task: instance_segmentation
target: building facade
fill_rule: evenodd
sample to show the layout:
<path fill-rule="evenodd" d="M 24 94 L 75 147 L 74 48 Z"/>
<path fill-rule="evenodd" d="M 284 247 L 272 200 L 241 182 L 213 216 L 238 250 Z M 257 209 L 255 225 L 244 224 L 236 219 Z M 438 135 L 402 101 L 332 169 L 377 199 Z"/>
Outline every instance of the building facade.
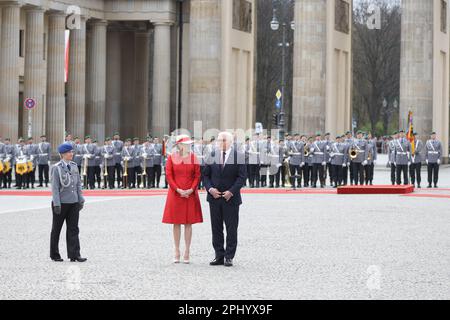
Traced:
<path fill-rule="evenodd" d="M 70 0 L 0 0 L 0 136 L 10 138 L 14 141 L 19 137 L 47 135 L 52 144 L 62 142 L 66 131 L 81 137 L 88 134 L 101 141 L 118 130 L 125 137 L 146 137 L 149 133 L 159 138 L 177 128 L 193 129 L 195 121 L 202 121 L 203 129 L 251 128 L 254 121 L 254 76 L 255 0 L 234 0 L 230 1 L 212 0 Z M 33 109 L 26 108 L 25 103 L 29 98 L 36 102 Z"/>

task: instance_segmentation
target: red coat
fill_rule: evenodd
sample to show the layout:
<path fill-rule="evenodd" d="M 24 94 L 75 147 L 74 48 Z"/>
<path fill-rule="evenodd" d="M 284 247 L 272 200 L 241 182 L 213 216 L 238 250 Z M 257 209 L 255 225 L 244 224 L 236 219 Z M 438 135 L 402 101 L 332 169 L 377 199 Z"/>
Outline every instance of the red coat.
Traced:
<path fill-rule="evenodd" d="M 173 224 L 191 224 L 202 223 L 203 221 L 202 211 L 198 191 L 198 186 L 201 177 L 200 170 L 200 166 L 196 156 L 192 153 L 188 156 L 182 159 L 178 152 L 169 156 L 166 165 L 166 177 L 170 188 L 168 192 L 162 223 Z M 185 190 L 191 189 L 195 191 L 187 198 L 183 198 L 175 191 L 179 188 Z"/>

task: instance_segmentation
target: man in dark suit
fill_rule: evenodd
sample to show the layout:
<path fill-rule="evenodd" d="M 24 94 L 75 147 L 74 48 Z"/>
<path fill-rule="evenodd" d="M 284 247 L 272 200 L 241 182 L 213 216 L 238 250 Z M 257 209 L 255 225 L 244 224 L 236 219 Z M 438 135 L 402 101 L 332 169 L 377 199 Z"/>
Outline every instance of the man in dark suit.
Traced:
<path fill-rule="evenodd" d="M 233 141 L 233 135 L 227 132 L 219 133 L 218 142 L 219 148 L 215 153 L 214 161 L 207 161 L 204 172 L 203 182 L 205 187 L 208 192 L 207 200 L 210 205 L 211 223 L 212 229 L 213 245 L 215 252 L 215 258 L 209 265 L 224 265 L 228 267 L 232 267 L 237 245 L 237 235 L 239 216 L 239 209 L 242 202 L 240 191 L 245 184 L 247 176 L 245 160 L 245 154 L 239 152 L 232 147 Z M 224 222 L 227 230 L 226 249 L 224 249 L 224 237 L 223 228 Z"/>

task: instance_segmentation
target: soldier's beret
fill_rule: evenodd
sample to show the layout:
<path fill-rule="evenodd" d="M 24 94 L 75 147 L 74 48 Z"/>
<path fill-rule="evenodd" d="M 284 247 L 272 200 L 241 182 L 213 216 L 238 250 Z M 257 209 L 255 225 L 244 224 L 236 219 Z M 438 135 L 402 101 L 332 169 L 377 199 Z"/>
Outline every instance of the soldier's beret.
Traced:
<path fill-rule="evenodd" d="M 107 141 L 111 141 L 111 139 L 112 138 L 108 137 L 104 140 Z"/>
<path fill-rule="evenodd" d="M 90 139 L 91 137 L 92 136 L 89 135 L 85 136 L 85 139 Z"/>
<path fill-rule="evenodd" d="M 330 136 L 331 134 L 327 132 L 325 135 L 326 136 Z"/>
<path fill-rule="evenodd" d="M 362 134 L 364 133 L 360 130 L 356 132 L 358 133 L 356 134 Z"/>
<path fill-rule="evenodd" d="M 28 137 L 27 140 L 33 140 L 33 137 Z"/>
<path fill-rule="evenodd" d="M 95 139 L 91 142 L 95 143 L 99 142 Z"/>
<path fill-rule="evenodd" d="M 61 144 L 58 148 L 58 153 L 63 154 L 64 154 L 73 150 L 73 148 L 71 144 L 69 143 L 65 143 Z"/>
<path fill-rule="evenodd" d="M 316 132 L 316 137 L 319 136 L 323 135 L 320 133 L 322 132 Z"/>
<path fill-rule="evenodd" d="M 344 134 L 346 135 L 351 134 L 351 133 L 352 132 L 348 131 Z"/>
<path fill-rule="evenodd" d="M 433 131 L 431 134 L 432 135 L 436 135 L 436 132 Z"/>
<path fill-rule="evenodd" d="M 398 134 L 398 131 L 394 131 L 393 134 L 394 135 Z"/>
<path fill-rule="evenodd" d="M 133 140 L 131 138 L 127 138 L 126 141 L 127 142 L 131 142 Z"/>
<path fill-rule="evenodd" d="M 77 135 L 74 139 L 77 140 L 75 139 L 79 139 L 79 137 Z"/>
<path fill-rule="evenodd" d="M 24 140 L 21 136 L 18 140 L 20 142 L 24 142 Z"/>
<path fill-rule="evenodd" d="M 116 132 L 112 135 L 116 136 L 117 135 L 121 135 L 117 132 Z"/>
<path fill-rule="evenodd" d="M 5 141 L 11 141 L 11 139 L 9 138 L 5 138 Z"/>
<path fill-rule="evenodd" d="M 46 137 L 46 135 L 41 135 L 40 138 L 42 138 Z"/>
<path fill-rule="evenodd" d="M 140 140 L 138 137 L 134 137 L 133 140 L 133 141 Z"/>
<path fill-rule="evenodd" d="M 399 133 L 404 133 L 405 131 L 404 130 L 400 130 Z"/>
<path fill-rule="evenodd" d="M 417 132 L 413 132 L 413 136 L 417 136 L 419 134 Z"/>

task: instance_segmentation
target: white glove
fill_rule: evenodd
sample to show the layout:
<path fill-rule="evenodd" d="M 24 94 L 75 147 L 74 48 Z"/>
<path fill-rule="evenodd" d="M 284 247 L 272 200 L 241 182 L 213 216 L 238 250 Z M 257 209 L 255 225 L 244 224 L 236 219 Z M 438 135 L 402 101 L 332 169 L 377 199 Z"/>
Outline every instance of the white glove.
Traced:
<path fill-rule="evenodd" d="M 427 166 L 429 164 L 429 160 L 427 158 L 426 162 Z"/>
<path fill-rule="evenodd" d="M 376 165 L 377 161 L 375 160 L 374 159 L 373 164 Z"/>
<path fill-rule="evenodd" d="M 347 166 L 350 167 L 350 162 L 349 163 L 348 161 Z"/>
<path fill-rule="evenodd" d="M 441 164 L 441 160 L 439 158 L 437 161 L 438 166 L 439 165 Z"/>
<path fill-rule="evenodd" d="M 388 162 L 388 166 L 391 166 L 392 163 L 389 161 Z"/>
<path fill-rule="evenodd" d="M 50 168 L 51 163 L 52 162 L 48 161 L 48 165 Z"/>
<path fill-rule="evenodd" d="M 302 162 L 300 166 L 300 167 L 304 167 L 305 166 L 305 162 Z"/>
<path fill-rule="evenodd" d="M 326 166 L 326 162 L 322 162 L 322 166 Z"/>
<path fill-rule="evenodd" d="M 395 161 L 394 164 L 395 168 L 397 165 Z"/>
<path fill-rule="evenodd" d="M 368 163 L 368 161 L 366 160 L 361 164 L 364 166 L 366 166 Z"/>
<path fill-rule="evenodd" d="M 408 163 L 408 166 L 412 165 L 411 164 L 410 160 Z"/>
<path fill-rule="evenodd" d="M 342 166 L 343 166 L 344 168 L 348 166 L 344 163 Z"/>

